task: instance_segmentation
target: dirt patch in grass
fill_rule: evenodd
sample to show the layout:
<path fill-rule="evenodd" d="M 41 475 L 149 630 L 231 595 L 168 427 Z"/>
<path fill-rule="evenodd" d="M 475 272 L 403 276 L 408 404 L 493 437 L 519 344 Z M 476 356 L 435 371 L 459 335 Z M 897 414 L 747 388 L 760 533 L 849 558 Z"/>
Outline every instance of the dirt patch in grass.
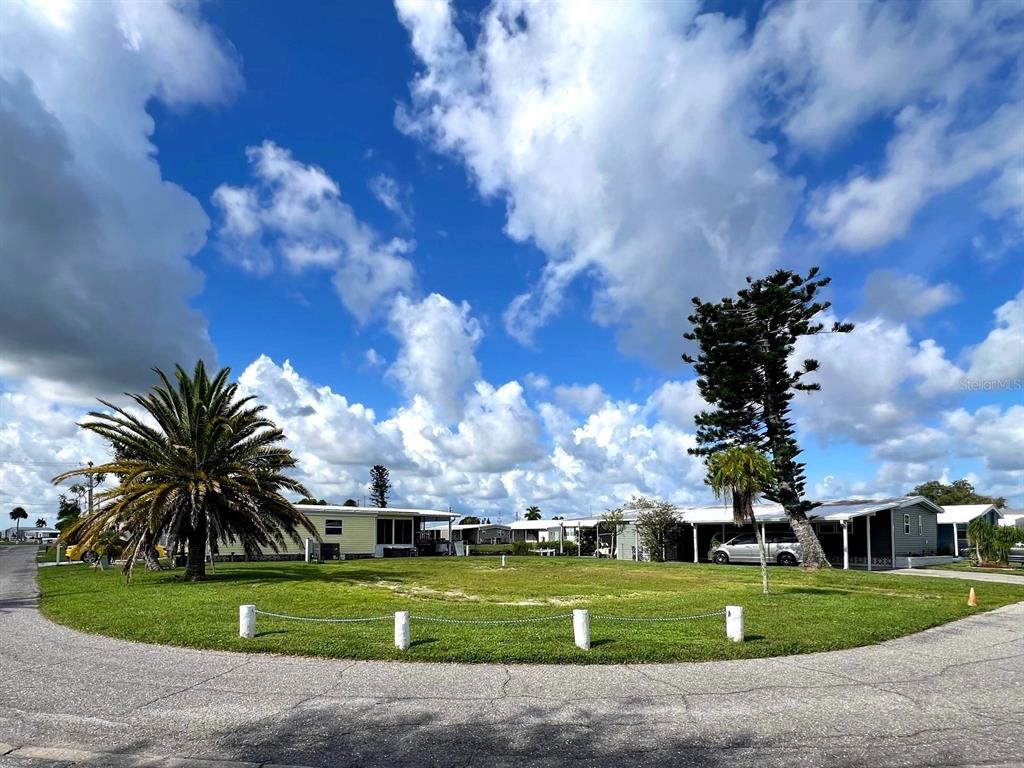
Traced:
<path fill-rule="evenodd" d="M 409 584 L 398 582 L 379 580 L 372 584 L 377 587 L 389 590 L 393 593 L 417 599 L 442 600 L 460 602 L 479 602 L 482 598 L 477 595 L 473 595 L 457 589 L 451 589 L 443 590 L 417 584 Z"/>
<path fill-rule="evenodd" d="M 594 595 L 577 595 L 575 596 L 569 596 L 551 597 L 542 599 L 530 598 L 513 601 L 499 601 L 492 604 L 499 606 L 577 606 L 592 602 L 596 596 Z"/>

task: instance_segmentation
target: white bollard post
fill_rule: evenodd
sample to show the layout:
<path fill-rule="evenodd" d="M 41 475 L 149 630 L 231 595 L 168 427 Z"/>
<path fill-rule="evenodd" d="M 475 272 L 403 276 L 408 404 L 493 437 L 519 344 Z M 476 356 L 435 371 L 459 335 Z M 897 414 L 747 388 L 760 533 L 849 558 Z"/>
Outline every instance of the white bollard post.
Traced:
<path fill-rule="evenodd" d="M 590 650 L 591 645 L 590 638 L 589 610 L 585 609 L 573 609 L 573 624 L 575 645 L 584 650 Z"/>
<path fill-rule="evenodd" d="M 744 611 L 743 607 L 737 606 L 726 606 L 726 629 L 728 638 L 735 642 L 743 642 L 745 638 L 745 628 Z"/>
<path fill-rule="evenodd" d="M 311 562 L 311 553 L 312 545 L 311 539 L 307 538 L 305 540 L 305 561 L 307 564 Z"/>
<path fill-rule="evenodd" d="M 399 611 L 395 613 L 394 641 L 396 647 L 402 650 L 408 650 L 410 646 L 410 636 L 409 615 L 409 611 Z"/>
<path fill-rule="evenodd" d="M 56 546 L 56 557 L 55 564 L 59 566 L 61 562 L 61 551 L 62 545 L 58 543 Z"/>
<path fill-rule="evenodd" d="M 255 637 L 256 611 L 256 605 L 241 605 L 239 611 L 239 635 L 244 638 L 251 639 Z"/>
<path fill-rule="evenodd" d="M 504 555 L 501 555 L 501 567 L 504 568 L 506 567 L 506 555 L 502 554 Z"/>

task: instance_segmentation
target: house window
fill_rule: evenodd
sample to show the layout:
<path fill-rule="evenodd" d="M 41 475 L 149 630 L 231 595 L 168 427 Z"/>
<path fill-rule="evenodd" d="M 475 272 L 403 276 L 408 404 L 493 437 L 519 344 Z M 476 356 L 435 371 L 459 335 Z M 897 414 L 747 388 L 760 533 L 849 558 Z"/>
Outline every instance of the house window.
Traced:
<path fill-rule="evenodd" d="M 818 524 L 818 530 L 819 534 L 834 534 L 838 532 L 837 525 L 835 522 L 824 522 Z"/>
<path fill-rule="evenodd" d="M 923 535 L 923 516 L 919 514 L 918 517 L 918 536 Z"/>
<path fill-rule="evenodd" d="M 911 531 L 911 517 L 909 513 L 905 513 L 903 517 L 904 527 L 904 531 L 906 535 L 910 535 Z"/>
<path fill-rule="evenodd" d="M 343 531 L 343 520 L 335 520 L 329 519 L 325 521 L 325 535 L 342 535 Z"/>
<path fill-rule="evenodd" d="M 413 522 L 410 518 L 403 520 L 396 520 L 394 527 L 394 543 L 397 544 L 411 545 L 413 542 Z"/>
<path fill-rule="evenodd" d="M 377 545 L 411 545 L 413 541 L 413 521 L 408 519 L 393 520 L 389 519 L 377 519 Z"/>

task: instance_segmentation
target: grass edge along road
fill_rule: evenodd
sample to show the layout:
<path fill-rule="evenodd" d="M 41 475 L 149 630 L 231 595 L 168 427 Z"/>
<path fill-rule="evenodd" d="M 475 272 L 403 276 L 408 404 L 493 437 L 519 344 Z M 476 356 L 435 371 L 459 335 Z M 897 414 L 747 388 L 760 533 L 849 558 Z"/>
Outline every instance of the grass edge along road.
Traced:
<path fill-rule="evenodd" d="M 881 642 L 1024 599 L 1024 585 L 987 584 L 979 591 L 979 608 L 966 606 L 969 585 L 953 580 L 915 579 L 854 571 L 829 570 L 807 573 L 795 568 L 772 568 L 772 596 L 759 595 L 759 569 L 752 567 L 528 557 L 510 558 L 504 570 L 498 558 L 405 558 L 351 561 L 322 565 L 288 562 L 219 564 L 207 583 L 184 584 L 180 571 L 137 572 L 133 585 L 125 585 L 119 570 L 99 571 L 90 567 L 40 569 L 41 611 L 50 620 L 87 632 L 143 642 L 212 649 L 358 659 L 402 659 L 420 661 L 578 663 L 702 661 L 783 655 L 840 649 Z M 590 608 L 592 648 L 588 653 L 573 646 L 571 618 L 516 625 L 482 626 L 417 621 L 416 615 L 460 620 L 537 618 L 570 614 L 573 608 Z M 739 644 L 726 640 L 723 617 L 677 622 L 602 621 L 602 616 L 622 618 L 682 616 L 720 611 L 727 603 L 745 607 L 747 642 Z M 376 622 L 346 624 L 309 623 L 259 616 L 254 640 L 238 638 L 238 606 L 250 603 L 270 612 L 322 618 L 386 617 Z M 405 653 L 394 648 L 391 615 L 398 609 L 412 612 L 412 647 Z"/>

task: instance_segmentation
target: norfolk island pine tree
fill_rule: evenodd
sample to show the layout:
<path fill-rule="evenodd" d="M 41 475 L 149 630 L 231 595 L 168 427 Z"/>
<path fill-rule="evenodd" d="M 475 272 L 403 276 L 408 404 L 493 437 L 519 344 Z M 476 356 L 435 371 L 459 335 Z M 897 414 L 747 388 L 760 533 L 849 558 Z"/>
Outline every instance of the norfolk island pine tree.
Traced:
<path fill-rule="evenodd" d="M 683 335 L 700 346 L 697 358 L 685 353 L 682 360 L 693 365 L 698 375 L 697 385 L 703 399 L 713 407 L 696 415 L 698 446 L 689 453 L 706 456 L 737 445 L 751 445 L 769 456 L 773 471 L 771 483 L 762 489 L 763 496 L 782 505 L 802 548 L 803 566 L 813 568 L 831 566 L 806 515 L 817 504 L 803 498 L 806 479 L 790 411 L 794 393 L 819 391 L 821 385 L 802 380 L 820 367 L 817 360 L 807 359 L 795 370 L 788 365 L 797 339 L 821 333 L 847 333 L 854 329 L 852 324 L 835 322 L 829 331 L 813 319 L 832 305 L 814 300 L 816 293 L 831 282 L 829 278 L 819 277 L 816 266 L 804 277 L 784 269 L 760 280 L 747 279 L 748 285 L 733 298 L 727 297 L 716 303 L 693 298 L 694 312 L 689 318 L 693 330 Z"/>

